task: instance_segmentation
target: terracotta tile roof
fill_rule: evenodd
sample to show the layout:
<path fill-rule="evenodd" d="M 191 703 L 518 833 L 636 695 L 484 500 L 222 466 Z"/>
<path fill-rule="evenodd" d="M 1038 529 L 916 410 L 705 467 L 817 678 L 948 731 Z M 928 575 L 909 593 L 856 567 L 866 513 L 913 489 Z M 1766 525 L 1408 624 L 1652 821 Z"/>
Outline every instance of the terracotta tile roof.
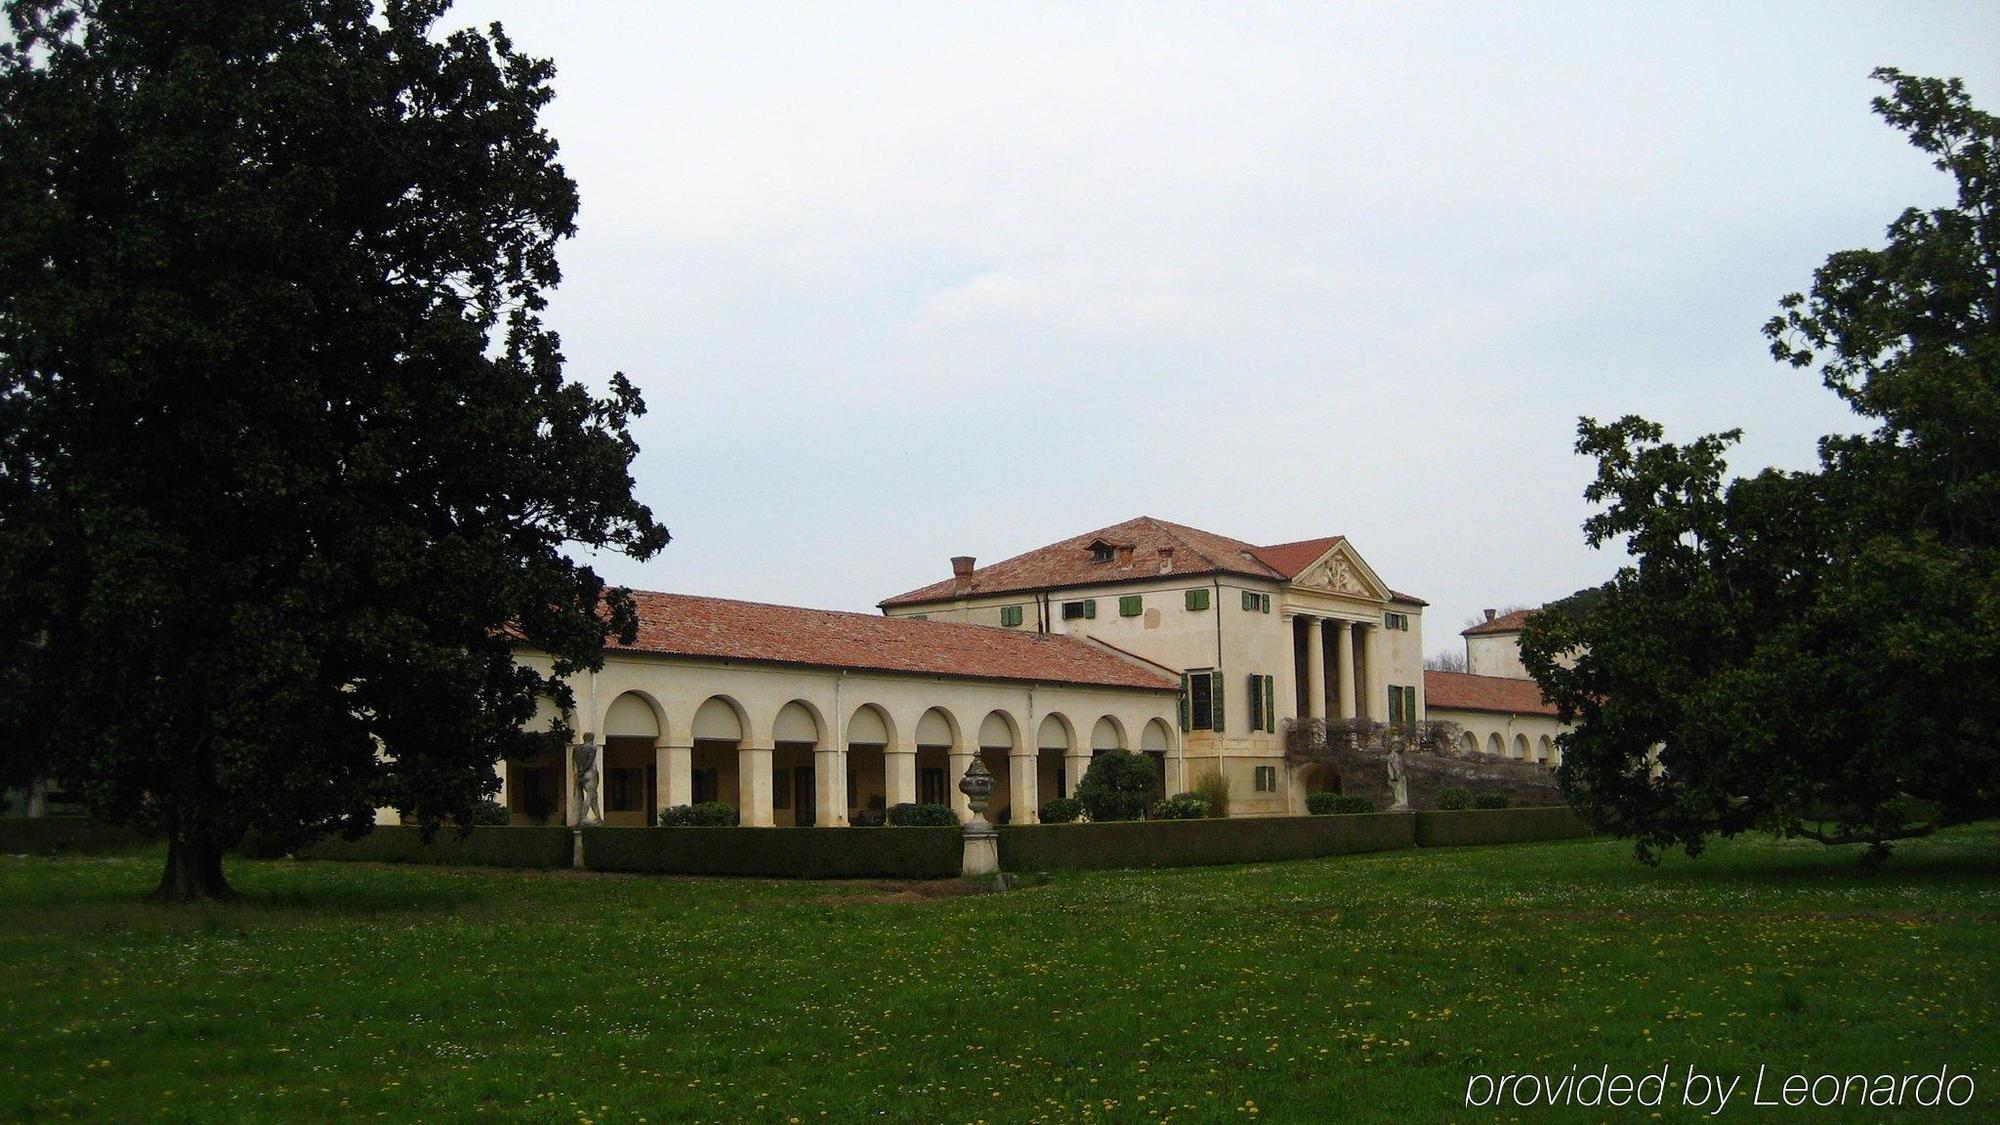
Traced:
<path fill-rule="evenodd" d="M 1151 517 L 1141 517 L 1089 532 L 977 569 L 964 579 L 951 578 L 880 601 L 883 608 L 917 605 L 956 598 L 1145 580 L 1162 577 L 1185 577 L 1227 574 L 1270 580 L 1290 580 L 1344 538 L 1334 536 L 1264 547 Z M 1091 548 L 1099 542 L 1115 549 L 1110 561 L 1095 561 Z M 1421 599 L 1398 594 L 1398 599 L 1422 606 Z"/>
<path fill-rule="evenodd" d="M 1444 709 L 1556 716 L 1556 706 L 1544 698 L 1540 689 L 1534 680 L 1426 670 L 1424 674 L 1426 711 Z"/>
<path fill-rule="evenodd" d="M 1520 632 L 1526 619 L 1538 611 L 1530 609 L 1511 612 L 1477 624 L 1462 631 L 1461 636 L 1471 636 Z"/>
<path fill-rule="evenodd" d="M 610 649 L 658 654 L 954 677 L 1176 691 L 1180 682 L 1164 670 L 1134 662 L 1079 638 L 1019 632 L 995 627 L 908 619 L 634 590 L 640 625 L 633 645 L 607 644 Z"/>

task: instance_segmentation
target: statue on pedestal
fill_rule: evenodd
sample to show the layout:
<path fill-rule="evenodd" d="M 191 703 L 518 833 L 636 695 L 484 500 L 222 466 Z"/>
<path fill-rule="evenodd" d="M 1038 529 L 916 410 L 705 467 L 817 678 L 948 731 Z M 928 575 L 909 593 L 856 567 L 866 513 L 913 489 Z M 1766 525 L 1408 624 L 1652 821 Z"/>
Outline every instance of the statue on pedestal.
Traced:
<path fill-rule="evenodd" d="M 1388 779 L 1394 796 L 1390 811 L 1407 811 L 1409 807 L 1406 765 L 1404 759 L 1403 749 L 1399 741 L 1392 744 L 1388 756 Z"/>
<path fill-rule="evenodd" d="M 594 740 L 594 733 L 585 733 L 583 741 L 573 748 L 575 783 L 578 800 L 578 825 L 594 826 L 602 823 L 599 807 L 599 752 Z"/>

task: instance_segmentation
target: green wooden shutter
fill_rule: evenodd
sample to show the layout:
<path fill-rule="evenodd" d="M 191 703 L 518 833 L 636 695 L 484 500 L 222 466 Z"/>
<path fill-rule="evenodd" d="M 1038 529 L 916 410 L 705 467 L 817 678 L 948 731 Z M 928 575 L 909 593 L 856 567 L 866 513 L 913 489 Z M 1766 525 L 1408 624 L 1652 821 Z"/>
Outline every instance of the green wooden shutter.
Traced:
<path fill-rule="evenodd" d="M 1265 675 L 1262 685 L 1263 689 L 1265 728 L 1268 732 L 1274 733 L 1278 730 L 1274 702 L 1274 677 Z"/>
<path fill-rule="evenodd" d="M 1210 682 L 1212 686 L 1212 731 L 1221 732 L 1225 729 L 1224 689 L 1224 678 L 1219 672 L 1210 676 Z"/>
<path fill-rule="evenodd" d="M 1181 688 L 1179 700 L 1179 719 L 1180 727 L 1183 732 L 1189 731 L 1190 717 L 1190 709 L 1191 679 L 1189 673 L 1183 672 L 1181 676 Z"/>
<path fill-rule="evenodd" d="M 1121 596 L 1119 604 L 1121 616 L 1127 617 L 1138 616 L 1143 612 L 1143 597 L 1139 595 Z"/>
<path fill-rule="evenodd" d="M 1087 619 L 1094 619 L 1096 615 L 1096 611 L 1095 598 L 1084 600 L 1084 617 Z"/>
<path fill-rule="evenodd" d="M 1261 705 L 1261 694 L 1258 682 L 1260 678 L 1258 674 L 1253 673 L 1248 676 L 1248 684 L 1251 730 L 1261 729 L 1262 718 L 1259 709 Z"/>

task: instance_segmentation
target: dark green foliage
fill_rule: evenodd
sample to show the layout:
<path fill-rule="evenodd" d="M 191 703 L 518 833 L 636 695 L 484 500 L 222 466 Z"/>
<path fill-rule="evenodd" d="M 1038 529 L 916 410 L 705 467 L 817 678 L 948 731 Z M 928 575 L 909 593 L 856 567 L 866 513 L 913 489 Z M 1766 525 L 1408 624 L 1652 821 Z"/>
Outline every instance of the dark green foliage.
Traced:
<path fill-rule="evenodd" d="M 887 823 L 886 809 L 872 807 L 853 811 L 850 815 L 849 824 L 855 827 L 884 827 Z"/>
<path fill-rule="evenodd" d="M 1343 815 L 1375 812 L 1373 801 L 1364 796 L 1334 793 L 1314 793 L 1308 795 L 1307 802 L 1308 811 L 1314 815 Z"/>
<path fill-rule="evenodd" d="M 1050 824 L 1071 823 L 1078 821 L 1083 815 L 1085 810 L 1081 802 L 1073 798 L 1056 798 L 1042 804 L 1039 810 L 1040 823 Z"/>
<path fill-rule="evenodd" d="M 157 842 L 155 838 L 127 825 L 108 823 L 80 816 L 49 816 L 45 817 L 0 817 L 0 855 L 96 854 L 123 851 Z"/>
<path fill-rule="evenodd" d="M 629 422 L 644 406 L 621 375 L 602 399 L 564 376 L 557 338 L 542 325 L 543 292 L 558 281 L 555 245 L 573 232 L 578 196 L 536 119 L 550 97 L 551 64 L 518 54 L 501 33 L 435 29 L 445 0 L 408 0 L 377 12 L 365 0 L 7 0 L 12 32 L 0 49 L 0 526 L 0 785 L 55 776 L 97 815 L 161 831 L 171 842 L 160 898 L 228 897 L 219 856 L 249 829 L 281 843 L 368 829 L 377 806 L 395 806 L 421 825 L 468 824 L 497 785 L 493 762 L 561 745 L 562 730 L 526 730 L 542 693 L 567 703 L 566 687 L 511 658 L 517 641 L 553 655 L 557 674 L 599 665 L 606 633 L 631 634 L 632 604 L 571 558 L 593 548 L 650 556 L 668 536 L 631 494 Z"/>
<path fill-rule="evenodd" d="M 1450 811 L 1467 809 L 1473 807 L 1473 795 L 1467 788 L 1453 786 L 1441 788 L 1437 795 L 1437 809 Z"/>
<path fill-rule="evenodd" d="M 1414 813 L 1416 843 L 1423 847 L 1520 843 L 1577 838 L 1590 835 L 1591 827 L 1566 806 L 1542 806 L 1493 810 L 1421 810 Z"/>
<path fill-rule="evenodd" d="M 1723 458 L 1737 431 L 1668 444 L 1659 426 L 1640 418 L 1580 423 L 1577 450 L 1598 460 L 1586 498 L 1604 507 L 1584 524 L 1591 545 L 1620 544 L 1634 560 L 1588 598 L 1572 598 L 1529 620 L 1522 642 L 1524 662 L 1569 722 L 1557 778 L 1567 798 L 1598 828 L 1635 839 L 1642 859 L 1675 845 L 1697 854 L 1709 837 L 1762 828 L 1830 843 L 1864 842 L 1877 860 L 1893 840 L 2000 811 L 2000 490 L 2000 120 L 1973 107 L 1960 83 L 1876 71 L 1890 89 L 1873 106 L 1956 182 L 1954 206 L 1907 210 L 1890 225 L 1883 248 L 1836 252 L 1816 271 L 1809 293 L 1788 295 L 1766 329 L 1777 359 L 1817 373 L 1873 430 L 1821 439 L 1819 468 L 1730 479 Z"/>
<path fill-rule="evenodd" d="M 1183 820 L 1208 818 L 1211 813 L 1211 807 L 1206 799 L 1194 793 L 1180 793 L 1157 802 L 1150 811 L 1150 818 L 1157 820 Z"/>
<path fill-rule="evenodd" d="M 1401 813 L 1364 817 L 1270 817 L 1011 826 L 1000 829 L 1001 866 L 1010 872 L 1070 868 L 1141 868 L 1264 862 L 1410 847 L 1414 840 L 1412 818 Z"/>
<path fill-rule="evenodd" d="M 466 823 L 476 826 L 507 826 L 510 822 L 510 813 L 506 806 L 495 800 L 487 799 L 476 803 Z"/>
<path fill-rule="evenodd" d="M 906 827 L 956 826 L 960 821 L 949 805 L 934 803 L 900 803 L 888 808 L 887 821 L 891 826 Z"/>
<path fill-rule="evenodd" d="M 723 827 L 734 826 L 739 823 L 738 809 L 726 802 L 712 801 L 690 805 L 672 806 L 661 809 L 656 819 L 658 827 Z"/>
<path fill-rule="evenodd" d="M 1192 789 L 1193 794 L 1206 800 L 1209 806 L 1209 815 L 1215 817 L 1228 817 L 1231 798 L 1230 780 L 1218 770 L 1211 769 L 1203 773 Z"/>
<path fill-rule="evenodd" d="M 1149 757 L 1127 751 L 1114 749 L 1100 753 L 1093 759 L 1077 789 L 1076 797 L 1084 806 L 1092 821 L 1099 823 L 1139 819 L 1144 813 L 1151 794 L 1160 783 L 1160 770 Z"/>
<path fill-rule="evenodd" d="M 1511 802 L 1507 794 L 1495 792 L 1484 792 L 1473 798 L 1472 807 L 1481 810 L 1503 809 L 1509 807 Z"/>
<path fill-rule="evenodd" d="M 437 864 L 460 866 L 487 866 L 547 869 L 569 867 L 572 861 L 572 829 L 560 826 L 495 828 L 443 829 L 425 839 L 423 830 L 414 826 L 381 826 L 358 838 L 330 837 L 302 847 L 295 852 L 302 859 Z"/>
<path fill-rule="evenodd" d="M 962 865 L 963 835 L 955 826 L 914 828 L 678 828 L 668 832 L 608 827 L 583 830 L 585 865 L 591 870 L 764 877 L 936 879 L 958 877 Z"/>

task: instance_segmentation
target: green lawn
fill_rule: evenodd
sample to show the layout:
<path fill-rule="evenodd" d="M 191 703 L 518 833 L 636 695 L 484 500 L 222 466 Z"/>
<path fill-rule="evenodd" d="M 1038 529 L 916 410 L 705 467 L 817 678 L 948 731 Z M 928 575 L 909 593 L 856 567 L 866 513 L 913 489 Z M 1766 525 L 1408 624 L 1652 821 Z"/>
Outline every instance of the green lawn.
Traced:
<path fill-rule="evenodd" d="M 1696 1118 L 1676 1104 L 1686 1067 L 1748 1076 L 1723 1119 L 1819 1121 L 1826 1111 L 1747 1106 L 1758 1063 L 1783 1073 L 1971 1073 L 1978 1093 L 1966 1109 L 1851 1110 L 1852 1119 L 2000 1120 L 2000 824 L 1906 844 L 1880 874 L 1858 874 L 1852 852 L 1751 838 L 1647 870 L 1618 842 L 1593 841 L 1394 853 L 1236 868 L 1064 875 L 1008 894 L 948 895 L 877 884 L 718 881 L 287 862 L 235 862 L 230 873 L 248 905 L 175 910 L 136 903 L 157 877 L 158 856 L 0 860 L 0 962 L 11 975 L 0 1002 L 0 1114 L 10 1118 L 515 1118 L 537 1120 L 1244 1120 L 1541 1120 L 1547 1112 L 1462 1106 L 1472 1073 L 1673 1070 L 1664 1119 Z M 1648 1115 L 1602 1109 L 1566 1115 L 1595 1121 Z"/>

